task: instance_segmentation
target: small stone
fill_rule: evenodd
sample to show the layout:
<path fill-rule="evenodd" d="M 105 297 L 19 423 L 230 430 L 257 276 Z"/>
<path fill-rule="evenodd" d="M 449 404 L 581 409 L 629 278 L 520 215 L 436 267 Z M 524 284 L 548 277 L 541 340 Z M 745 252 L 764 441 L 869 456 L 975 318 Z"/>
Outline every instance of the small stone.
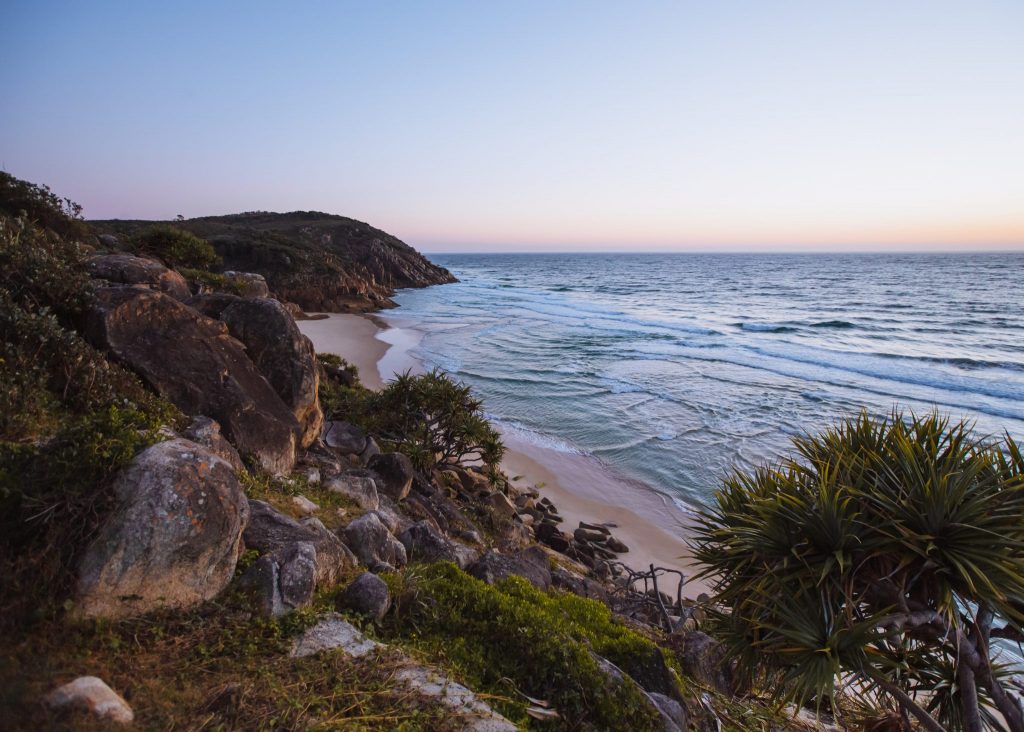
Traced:
<path fill-rule="evenodd" d="M 594 532 L 598 532 L 604 535 L 610 535 L 610 531 L 607 527 L 603 525 L 586 523 L 581 521 L 579 524 L 579 528 Z"/>
<path fill-rule="evenodd" d="M 349 609 L 379 621 L 384 617 L 390 607 L 391 601 L 390 594 L 386 583 L 375 574 L 370 572 L 366 572 L 358 576 L 345 590 L 338 601 L 338 609 Z"/>
<path fill-rule="evenodd" d="M 319 506 L 309 499 L 302 495 L 292 496 L 291 500 L 292 504 L 304 515 L 309 515 L 319 510 Z"/>
<path fill-rule="evenodd" d="M 104 719 L 121 724 L 130 724 L 134 718 L 133 712 L 125 700 L 100 679 L 93 676 L 83 676 L 56 689 L 46 696 L 45 703 L 53 709 L 75 709 L 87 712 L 100 719 Z"/>
<path fill-rule="evenodd" d="M 363 465 L 368 464 L 373 457 L 381 454 L 381 449 L 373 438 L 371 437 L 367 439 L 366 447 L 360 455 L 360 459 Z"/>
<path fill-rule="evenodd" d="M 306 470 L 303 475 L 307 482 L 312 485 L 317 485 L 321 483 L 322 478 L 320 470 L 314 467 Z"/>

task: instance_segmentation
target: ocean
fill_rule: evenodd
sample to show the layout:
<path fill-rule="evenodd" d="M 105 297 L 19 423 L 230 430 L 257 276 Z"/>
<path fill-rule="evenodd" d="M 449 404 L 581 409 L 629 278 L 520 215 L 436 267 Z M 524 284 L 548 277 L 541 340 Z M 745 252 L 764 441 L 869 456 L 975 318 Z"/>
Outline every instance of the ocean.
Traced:
<path fill-rule="evenodd" d="M 507 434 L 546 449 L 590 457 L 684 506 L 708 499 L 726 474 L 788 454 L 792 436 L 815 432 L 864 408 L 874 415 L 887 415 L 896 407 L 920 413 L 933 409 L 972 420 L 981 435 L 1024 434 L 1024 253 L 880 255 L 598 254 L 432 255 L 430 259 L 452 270 L 461 283 L 400 292 L 389 319 L 424 333 L 414 353 L 427 368 L 440 367 L 476 389 L 490 418 Z"/>

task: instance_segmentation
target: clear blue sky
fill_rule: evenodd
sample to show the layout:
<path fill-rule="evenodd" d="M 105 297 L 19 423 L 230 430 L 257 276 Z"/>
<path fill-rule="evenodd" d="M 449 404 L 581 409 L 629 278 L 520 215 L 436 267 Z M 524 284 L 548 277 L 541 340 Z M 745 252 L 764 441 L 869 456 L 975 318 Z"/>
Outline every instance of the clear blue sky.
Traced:
<path fill-rule="evenodd" d="M 1018 247 L 1024 246 L 1024 1 L 755 2 L 497 2 L 71 2 L 9 1 L 0 24 L 0 166 L 17 176 L 44 183 L 84 204 L 87 217 L 162 218 L 256 210 L 318 209 L 366 220 L 428 251 L 535 249 Z"/>

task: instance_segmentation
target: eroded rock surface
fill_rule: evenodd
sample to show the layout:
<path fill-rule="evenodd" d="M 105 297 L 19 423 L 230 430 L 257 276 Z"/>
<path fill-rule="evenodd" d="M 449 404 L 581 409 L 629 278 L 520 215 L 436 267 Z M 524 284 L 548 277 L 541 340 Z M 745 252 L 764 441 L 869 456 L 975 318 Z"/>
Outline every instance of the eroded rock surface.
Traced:
<path fill-rule="evenodd" d="M 295 417 L 250 359 L 240 343 L 228 334 L 226 324 L 206 317 L 166 295 L 138 287 L 99 288 L 87 324 L 86 334 L 93 344 L 110 352 L 114 357 L 134 370 L 158 392 L 188 414 L 209 416 L 220 424 L 226 436 L 243 455 L 250 455 L 271 473 L 288 472 L 294 464 L 296 443 L 299 427 Z"/>
<path fill-rule="evenodd" d="M 279 301 L 264 297 L 240 299 L 226 307 L 219 318 L 227 324 L 230 333 L 245 345 L 247 354 L 279 396 L 292 412 L 301 429 L 300 443 L 303 448 L 310 446 L 319 435 L 323 422 L 323 415 L 318 400 L 319 372 L 312 342 L 299 331 L 292 317 Z"/>
<path fill-rule="evenodd" d="M 78 572 L 76 611 L 81 615 L 115 617 L 140 613 L 163 607 L 187 607 L 219 595 L 232 578 L 241 547 L 241 537 L 249 518 L 249 504 L 230 464 L 197 443 L 175 438 L 143 450 L 115 479 L 113 489 L 119 503 L 84 554 Z"/>
<path fill-rule="evenodd" d="M 114 283 L 129 285 L 142 285 L 167 294 L 178 300 L 185 300 L 191 296 L 187 282 L 179 273 L 152 259 L 126 254 L 112 254 L 98 255 L 90 258 L 87 264 L 89 273 L 94 277 Z"/>

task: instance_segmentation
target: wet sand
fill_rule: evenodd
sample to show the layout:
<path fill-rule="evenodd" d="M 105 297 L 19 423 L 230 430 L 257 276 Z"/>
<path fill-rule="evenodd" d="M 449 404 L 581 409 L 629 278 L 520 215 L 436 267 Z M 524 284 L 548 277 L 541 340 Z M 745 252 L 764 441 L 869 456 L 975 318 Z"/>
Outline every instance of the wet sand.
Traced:
<path fill-rule="evenodd" d="M 594 458 L 537 446 L 507 432 L 503 437 L 507 450 L 501 465 L 518 486 L 536 485 L 554 503 L 565 520 L 563 530 L 572 531 L 582 521 L 590 523 L 615 523 L 613 534 L 631 550 L 619 557 L 625 563 L 636 570 L 652 565 L 680 570 L 690 579 L 696 572 L 685 538 L 686 516 L 666 498 L 646 487 L 615 475 L 611 469 Z M 363 384 L 372 389 L 380 389 L 384 382 L 407 370 L 421 374 L 423 366 L 410 354 L 422 338 L 420 331 L 367 315 L 331 314 L 326 319 L 299 321 L 299 329 L 311 339 L 317 352 L 335 353 L 358 367 Z M 688 581 L 683 595 L 692 598 L 708 589 L 703 583 Z"/>

